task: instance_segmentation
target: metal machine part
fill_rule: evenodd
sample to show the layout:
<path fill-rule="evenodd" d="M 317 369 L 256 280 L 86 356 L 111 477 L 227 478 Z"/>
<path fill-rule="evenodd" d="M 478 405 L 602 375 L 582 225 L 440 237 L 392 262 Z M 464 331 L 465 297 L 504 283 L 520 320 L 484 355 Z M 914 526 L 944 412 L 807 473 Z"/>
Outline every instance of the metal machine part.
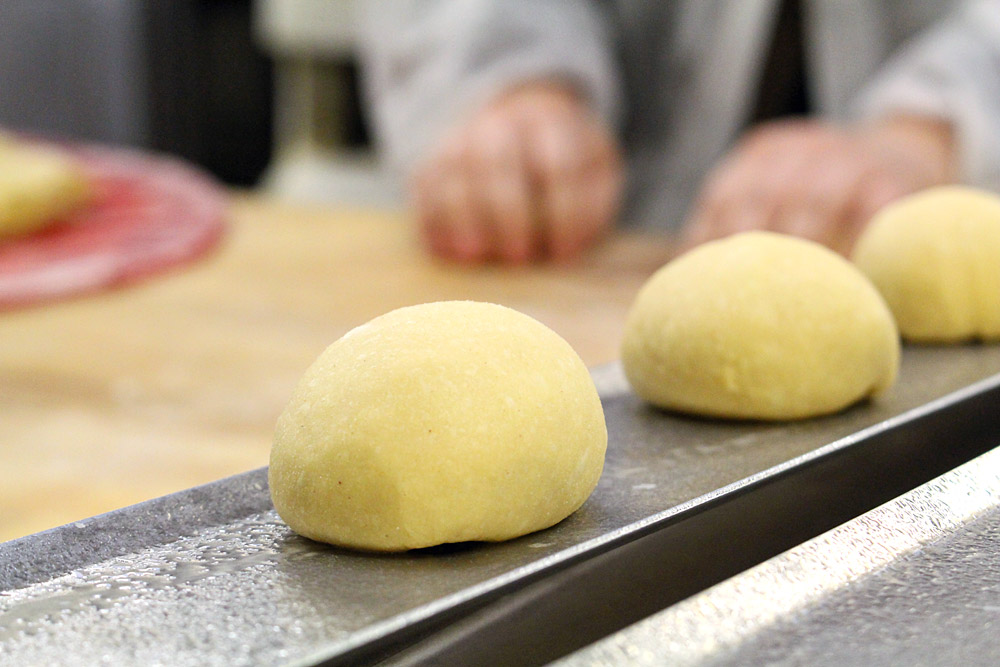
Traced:
<path fill-rule="evenodd" d="M 900 420 L 896 425 L 863 433 L 853 445 L 822 453 L 809 453 L 758 476 L 749 484 L 733 485 L 654 532 L 542 579 L 485 606 L 390 658 L 386 663 L 397 667 L 426 664 L 542 665 L 671 605 L 866 512 L 1000 442 L 1000 378 L 995 378 Z"/>
<path fill-rule="evenodd" d="M 990 439 L 1000 431 L 1000 347 L 910 348 L 904 354 L 900 382 L 889 397 L 823 419 L 781 424 L 719 422 L 679 417 L 648 408 L 630 394 L 617 365 L 594 370 L 611 433 L 608 458 L 600 485 L 583 508 L 557 527 L 505 543 L 453 545 L 395 555 L 359 554 L 315 543 L 293 535 L 269 507 L 264 470 L 258 471 L 0 545 L 0 664 L 99 662 L 193 664 L 372 663 L 413 645 L 391 659 L 400 661 L 462 647 L 485 649 L 520 606 L 539 612 L 531 632 L 518 636 L 525 663 L 554 659 L 766 559 L 974 457 L 997 443 Z M 652 594 L 644 596 L 631 580 L 609 607 L 599 598 L 579 603 L 576 616 L 608 619 L 561 643 L 552 639 L 574 610 L 554 609 L 576 585 L 620 581 L 650 557 L 680 568 L 638 578 Z M 671 573 L 695 572 L 678 587 Z"/>
<path fill-rule="evenodd" d="M 557 662 L 562 667 L 610 665 L 846 665 L 995 665 L 1000 659 L 1000 637 L 994 629 L 1000 617 L 1000 447 L 866 514 Z"/>

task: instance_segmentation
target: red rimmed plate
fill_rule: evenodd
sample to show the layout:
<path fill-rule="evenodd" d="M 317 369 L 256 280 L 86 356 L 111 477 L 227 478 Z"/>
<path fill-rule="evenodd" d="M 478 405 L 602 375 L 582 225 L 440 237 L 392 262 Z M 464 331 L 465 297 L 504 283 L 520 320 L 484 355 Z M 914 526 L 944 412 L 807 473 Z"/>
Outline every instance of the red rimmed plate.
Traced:
<path fill-rule="evenodd" d="M 24 237 L 0 241 L 0 309 L 8 309 L 132 283 L 196 259 L 215 247 L 223 234 L 226 198 L 222 189 L 212 178 L 178 159 L 110 148 L 83 147 L 67 149 L 82 162 L 95 191 L 94 202 L 41 231 Z"/>

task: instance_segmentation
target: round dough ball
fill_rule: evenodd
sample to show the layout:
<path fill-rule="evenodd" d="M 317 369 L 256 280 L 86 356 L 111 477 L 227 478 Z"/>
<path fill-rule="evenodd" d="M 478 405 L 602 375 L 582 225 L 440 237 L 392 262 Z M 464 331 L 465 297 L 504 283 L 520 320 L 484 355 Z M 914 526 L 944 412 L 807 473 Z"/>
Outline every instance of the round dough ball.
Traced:
<path fill-rule="evenodd" d="M 1000 196 L 968 187 L 948 186 L 929 189 L 902 199 L 882 209 L 873 219 L 858 241 L 852 258 L 882 293 L 895 317 L 903 338 L 917 342 L 960 342 L 973 339 L 1000 340 Z"/>
<path fill-rule="evenodd" d="M 401 308 L 356 328 L 326 349 L 306 372 L 277 425 L 269 469 L 270 490 L 276 510 L 294 531 L 312 539 L 364 550 L 395 551 L 470 540 L 500 541 L 555 525 L 580 507 L 596 486 L 603 467 L 607 436 L 602 406 L 589 372 L 572 348 L 554 332 L 530 317 L 499 305 L 471 302 L 441 302 Z"/>
<path fill-rule="evenodd" d="M 644 285 L 631 308 L 626 325 L 622 354 L 625 373 L 638 396 L 662 408 L 714 417 L 771 420 L 805 418 L 833 412 L 887 389 L 895 381 L 899 360 L 899 340 L 891 314 L 876 290 L 854 266 L 833 252 L 813 242 L 767 232 L 748 232 L 700 246 L 664 266 Z"/>

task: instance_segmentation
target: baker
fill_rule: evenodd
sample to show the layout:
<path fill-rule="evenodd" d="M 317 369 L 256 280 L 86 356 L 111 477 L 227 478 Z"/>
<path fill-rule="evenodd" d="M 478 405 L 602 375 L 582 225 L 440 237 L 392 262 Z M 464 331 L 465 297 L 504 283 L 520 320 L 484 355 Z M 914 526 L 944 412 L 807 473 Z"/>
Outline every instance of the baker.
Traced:
<path fill-rule="evenodd" d="M 576 257 L 615 224 L 676 232 L 687 245 L 749 229 L 767 229 L 801 235 L 845 252 L 875 210 L 897 197 L 940 183 L 957 181 L 1000 190 L 1000 0 L 949 2 L 938 0 L 753 0 L 606 1 L 468 0 L 464 2 L 396 0 L 370 5 L 363 56 L 378 138 L 393 166 L 404 174 L 424 237 L 435 254 L 464 262 Z"/>

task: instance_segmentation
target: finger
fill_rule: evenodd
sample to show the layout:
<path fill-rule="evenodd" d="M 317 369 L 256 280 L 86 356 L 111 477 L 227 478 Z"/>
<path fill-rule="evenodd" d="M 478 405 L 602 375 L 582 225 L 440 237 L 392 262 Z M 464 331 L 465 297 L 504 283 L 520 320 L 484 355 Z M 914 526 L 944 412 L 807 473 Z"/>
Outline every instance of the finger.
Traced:
<path fill-rule="evenodd" d="M 731 192 L 729 199 L 735 203 L 742 199 L 756 210 L 756 215 L 747 217 L 753 221 L 736 224 L 751 224 L 757 229 L 766 229 L 782 233 L 817 234 L 822 229 L 824 212 L 830 197 L 828 182 L 834 173 L 831 169 L 841 162 L 833 131 L 810 122 L 790 123 L 774 123 L 757 130 L 736 155 L 726 185 Z"/>
<path fill-rule="evenodd" d="M 723 201 L 717 202 L 700 211 L 698 215 L 686 228 L 682 240 L 680 251 L 686 251 L 698 245 L 748 231 L 765 229 L 770 218 L 770 210 L 759 200 L 750 198 L 746 199 L 737 198 L 732 201 Z"/>
<path fill-rule="evenodd" d="M 449 246 L 445 229 L 443 225 L 444 215 L 443 197 L 436 183 L 436 165 L 424 165 L 416 170 L 409 182 L 408 192 L 410 201 L 416 221 L 420 237 L 434 255 L 445 256 Z"/>
<path fill-rule="evenodd" d="M 901 182 L 887 175 L 878 175 L 867 179 L 863 185 L 857 198 L 856 217 L 861 226 L 866 225 L 874 215 L 887 205 L 903 196 L 911 193 L 912 189 Z"/>
<path fill-rule="evenodd" d="M 832 223 L 827 216 L 828 211 L 823 210 L 806 202 L 803 204 L 797 201 L 794 205 L 783 208 L 775 217 L 775 221 L 772 227 L 773 231 L 798 237 L 827 245 L 832 238 L 833 229 L 837 226 Z"/>
<path fill-rule="evenodd" d="M 868 171 L 865 156 L 847 150 L 838 157 L 829 160 L 803 175 L 803 181 L 808 186 L 796 202 L 796 206 L 784 221 L 788 233 L 821 243 L 842 254 L 846 253 L 857 234 L 856 216 L 852 214 L 858 193 Z"/>
<path fill-rule="evenodd" d="M 417 171 L 411 185 L 411 196 L 415 204 L 423 237 L 433 254 L 452 260 L 475 261 L 482 258 L 485 248 L 479 220 L 468 190 L 467 171 L 464 167 L 465 158 L 464 143 L 461 136 L 456 136 L 445 143 L 441 151 L 424 166 Z"/>
<path fill-rule="evenodd" d="M 744 232 L 772 228 L 776 210 L 780 201 L 780 178 L 762 173 L 763 168 L 756 157 L 743 156 L 736 162 L 730 167 L 714 197 L 716 202 L 713 208 L 715 218 L 712 224 L 714 238 L 718 238 Z"/>
<path fill-rule="evenodd" d="M 516 126 L 500 117 L 485 123 L 478 129 L 476 136 L 476 167 L 474 176 L 475 190 L 488 232 L 492 254 L 508 262 L 524 262 L 532 256 L 535 244 L 533 214 L 527 164 L 523 156 L 523 139 Z"/>
<path fill-rule="evenodd" d="M 677 252 L 682 253 L 707 241 L 710 235 L 708 227 L 706 223 L 706 219 L 702 214 L 697 217 L 691 218 L 685 222 L 677 239 Z"/>
<path fill-rule="evenodd" d="M 579 247 L 580 228 L 578 215 L 583 198 L 583 175 L 589 156 L 585 155 L 579 124 L 570 119 L 570 122 L 547 122 L 534 127 L 532 149 L 528 156 L 533 178 L 538 205 L 537 218 L 539 229 L 547 254 L 554 258 L 567 258 Z"/>
<path fill-rule="evenodd" d="M 701 244 L 719 237 L 723 232 L 721 225 L 724 210 L 731 195 L 728 185 L 730 161 L 727 160 L 715 168 L 708 176 L 689 213 L 681 234 L 679 251 L 683 252 Z"/>
<path fill-rule="evenodd" d="M 440 224 L 444 231 L 449 258 L 465 262 L 477 262 L 488 258 L 489 248 L 485 217 L 472 175 L 474 160 L 472 149 L 474 142 L 469 130 L 465 129 L 449 138 L 443 145 L 438 163 L 440 168 L 432 174 L 437 177 L 436 189 L 441 199 L 442 216 Z"/>
<path fill-rule="evenodd" d="M 809 123 L 772 123 L 753 130 L 743 137 L 732 152 L 711 174 L 695 207 L 684 238 L 689 245 L 732 234 L 758 229 L 786 232 L 791 228 L 813 229 L 816 225 L 811 209 L 813 205 L 808 186 L 803 185 L 802 174 L 812 168 L 830 140 L 830 133 Z"/>
<path fill-rule="evenodd" d="M 422 198 L 427 202 L 425 206 L 426 214 L 422 216 L 421 225 L 423 238 L 434 255 L 451 260 L 462 261 L 476 261 L 484 257 L 485 249 L 483 242 L 476 233 L 476 228 L 469 219 L 470 215 L 462 181 L 453 179 L 446 179 L 426 191 Z"/>
<path fill-rule="evenodd" d="M 829 204 L 832 210 L 830 229 L 827 234 L 827 245 L 843 254 L 849 254 L 857 238 L 875 212 L 887 203 L 910 191 L 903 185 L 905 180 L 895 173 L 889 173 L 861 147 L 856 146 L 852 158 L 844 161 L 832 176 L 829 186 L 831 200 Z"/>
<path fill-rule="evenodd" d="M 777 157 L 772 165 L 756 165 L 759 171 L 746 186 L 750 194 L 744 194 L 745 204 L 750 210 L 742 221 L 735 221 L 731 224 L 743 231 L 750 229 L 761 229 L 826 243 L 835 237 L 841 225 L 847 198 L 841 185 L 845 175 L 821 155 L 816 155 L 806 146 L 799 152 L 792 150 Z"/>
<path fill-rule="evenodd" d="M 747 196 L 729 201 L 721 210 L 717 226 L 720 237 L 751 231 L 770 229 L 774 214 L 771 202 L 755 196 Z"/>
<path fill-rule="evenodd" d="M 572 215 L 574 222 L 573 234 L 552 257 L 558 261 L 567 261 L 575 258 L 604 235 L 615 223 L 618 217 L 624 183 L 624 164 L 614 143 L 608 137 L 596 136 L 594 140 L 596 145 L 588 166 L 584 170 L 578 188 L 579 193 L 575 201 L 575 209 Z"/>
<path fill-rule="evenodd" d="M 772 154 L 762 150 L 749 151 L 738 151 L 723 162 L 707 184 L 702 206 L 711 213 L 712 236 L 718 237 L 756 229 L 769 229 L 772 225 L 773 215 L 777 209 L 788 186 L 789 175 L 794 171 L 788 155 Z"/>
<path fill-rule="evenodd" d="M 702 244 L 720 238 L 728 233 L 724 223 L 727 218 L 725 211 L 727 207 L 727 201 L 713 197 L 704 199 L 697 204 L 684 228 L 681 236 L 680 251 L 683 252 Z"/>
<path fill-rule="evenodd" d="M 612 145 L 609 155 L 599 166 L 589 169 L 585 178 L 583 188 L 583 204 L 581 208 L 581 239 L 584 245 L 592 243 L 614 226 L 620 212 L 625 177 L 624 163 Z"/>
<path fill-rule="evenodd" d="M 810 240 L 832 247 L 847 227 L 846 214 L 850 199 L 850 188 L 846 185 L 849 181 L 849 170 L 835 166 L 825 165 L 815 169 L 805 168 L 795 184 L 779 202 L 770 226 L 772 230 Z"/>
<path fill-rule="evenodd" d="M 463 262 L 476 262 L 488 259 L 490 252 L 488 228 L 488 216 L 483 210 L 475 185 L 469 177 L 468 172 L 460 173 L 450 172 L 442 188 L 445 214 L 443 221 L 451 258 Z"/>
<path fill-rule="evenodd" d="M 903 181 L 885 173 L 873 173 L 859 183 L 856 195 L 848 212 L 848 247 L 852 249 L 854 243 L 875 215 L 884 207 L 899 198 L 911 193 L 914 188 Z"/>
<path fill-rule="evenodd" d="M 810 156 L 788 147 L 785 151 L 777 155 L 769 162 L 760 161 L 750 165 L 746 175 L 748 179 L 746 189 L 754 200 L 753 206 L 758 212 L 758 219 L 753 223 L 756 229 L 768 230 L 780 233 L 790 233 L 809 234 L 814 233 L 818 224 L 817 196 L 814 191 L 815 185 L 807 174 L 810 170 Z"/>

